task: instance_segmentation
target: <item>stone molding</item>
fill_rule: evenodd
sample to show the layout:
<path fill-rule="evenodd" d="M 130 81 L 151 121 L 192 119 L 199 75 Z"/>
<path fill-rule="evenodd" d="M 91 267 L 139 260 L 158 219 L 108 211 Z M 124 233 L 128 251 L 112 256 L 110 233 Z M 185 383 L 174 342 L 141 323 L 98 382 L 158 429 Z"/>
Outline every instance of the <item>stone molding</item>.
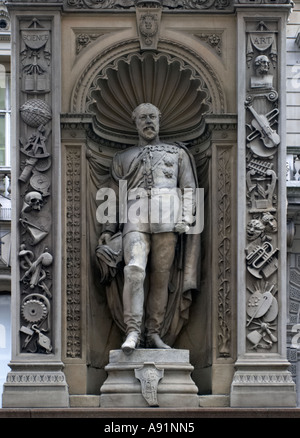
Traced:
<path fill-rule="evenodd" d="M 233 13 L 236 6 L 243 5 L 256 6 L 269 6 L 274 7 L 274 4 L 291 4 L 291 0 L 276 0 L 275 2 L 272 0 L 215 0 L 174 0 L 160 0 L 161 6 L 165 11 L 184 12 L 199 12 L 203 13 L 207 12 L 212 13 Z M 79 11 L 84 10 L 88 11 L 95 10 L 123 10 L 131 11 L 135 8 L 136 0 L 105 0 L 101 2 L 97 0 L 63 0 L 64 10 Z M 150 0 L 142 2 L 144 7 L 147 7 L 147 2 L 151 8 L 152 3 Z"/>
<path fill-rule="evenodd" d="M 195 11 L 207 11 L 211 12 L 214 11 L 218 12 L 231 11 L 233 10 L 233 0 L 206 0 L 202 1 L 188 0 L 161 0 L 161 6 L 166 10 L 175 10 L 184 11 L 188 10 Z M 81 9 L 91 10 L 99 9 L 106 10 L 110 10 L 114 9 L 121 10 L 131 10 L 135 8 L 136 2 L 135 0 L 105 0 L 101 2 L 94 0 L 64 0 L 64 10 L 83 10 Z M 151 2 L 144 1 L 142 6 L 147 6 L 147 3 L 151 4 Z"/>
<path fill-rule="evenodd" d="M 279 385 L 291 383 L 293 386 L 293 380 L 291 375 L 289 372 L 285 373 L 271 372 L 264 373 L 258 372 L 244 372 L 242 373 L 236 373 L 233 379 L 233 383 L 236 385 L 240 384 L 244 385 L 245 384 L 258 385 L 260 386 L 266 384 L 268 385 L 271 384 Z"/>
<path fill-rule="evenodd" d="M 236 7 L 254 7 L 271 8 L 283 6 L 283 5 L 291 7 L 293 1 L 289 0 L 202 0 L 160 0 L 162 11 L 178 13 L 205 13 L 222 14 L 235 13 Z M 94 12 L 98 10 L 102 12 L 118 11 L 127 12 L 131 12 L 135 10 L 136 6 L 136 0 L 103 0 L 100 2 L 96 0 L 9 0 L 6 2 L 7 8 L 27 8 L 29 4 L 31 8 L 51 7 L 60 8 L 65 12 Z M 151 7 L 151 0 L 143 2 L 143 7 Z M 157 7 L 152 8 L 157 10 Z"/>
<path fill-rule="evenodd" d="M 28 372 L 22 371 L 24 372 L 10 372 L 7 377 L 7 384 L 28 384 L 30 385 L 34 383 L 46 385 L 52 385 L 53 383 L 58 384 L 60 383 L 65 385 L 66 383 L 65 375 L 61 372 Z"/>

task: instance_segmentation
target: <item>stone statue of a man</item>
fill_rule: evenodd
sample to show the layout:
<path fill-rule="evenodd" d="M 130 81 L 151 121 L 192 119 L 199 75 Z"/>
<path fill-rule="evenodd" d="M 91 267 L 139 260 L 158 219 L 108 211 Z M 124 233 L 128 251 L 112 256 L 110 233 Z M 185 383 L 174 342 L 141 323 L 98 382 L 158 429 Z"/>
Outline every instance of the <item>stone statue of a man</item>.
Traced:
<path fill-rule="evenodd" d="M 184 202 L 180 198 L 183 191 L 194 194 L 196 187 L 196 177 L 192 158 L 183 145 L 163 143 L 159 138 L 160 112 L 153 104 L 145 103 L 138 106 L 133 112 L 132 116 L 140 138 L 137 145 L 114 155 L 111 171 L 113 181 L 119 186 L 121 181 L 127 185 L 125 211 L 121 212 L 126 221 L 107 224 L 99 239 L 100 246 L 108 243 L 112 235 L 121 229 L 123 238 L 124 277 L 123 296 L 123 313 L 126 335 L 126 339 L 122 346 L 123 351 L 128 355 L 138 346 L 143 325 L 145 332 L 145 346 L 151 348 L 171 348 L 161 339 L 161 332 L 166 314 L 170 292 L 170 273 L 174 260 L 176 247 L 179 236 L 187 232 L 192 224 L 195 207 L 193 196 L 187 195 L 188 201 Z M 149 276 L 149 287 L 146 303 L 144 285 L 146 271 Z"/>

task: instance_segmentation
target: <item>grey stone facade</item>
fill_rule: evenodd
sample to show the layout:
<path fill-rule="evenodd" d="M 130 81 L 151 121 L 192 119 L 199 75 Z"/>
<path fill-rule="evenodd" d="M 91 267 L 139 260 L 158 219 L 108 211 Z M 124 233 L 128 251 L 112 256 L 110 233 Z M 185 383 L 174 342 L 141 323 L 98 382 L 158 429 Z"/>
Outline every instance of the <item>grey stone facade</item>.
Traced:
<path fill-rule="evenodd" d="M 101 228 L 96 219 L 97 190 L 107 182 L 111 160 L 115 152 L 135 143 L 136 137 L 130 121 L 130 113 L 134 106 L 147 98 L 168 114 L 162 122 L 164 140 L 186 142 L 195 159 L 200 187 L 205 189 L 205 226 L 201 236 L 200 293 L 193 296 L 189 319 L 173 346 L 179 351 L 189 350 L 193 381 L 198 389 L 199 406 L 214 405 L 220 396 L 232 407 L 296 407 L 297 361 L 291 338 L 297 318 L 297 255 L 291 255 L 287 281 L 286 184 L 286 149 L 290 136 L 286 134 L 286 50 L 287 20 L 292 9 L 289 1 L 200 1 L 152 2 L 77 0 L 51 1 L 28 1 L 8 1 L 12 24 L 13 58 L 13 148 L 16 159 L 13 164 L 13 267 L 16 274 L 12 284 L 13 329 L 13 352 L 3 398 L 4 407 L 72 407 L 89 396 L 94 400 L 105 380 L 110 351 L 120 348 L 121 335 L 108 310 L 106 290 L 99 282 L 95 261 L 95 247 Z M 266 70 L 258 70 L 261 55 L 268 59 Z M 286 333 L 288 327 L 288 358 Z M 149 21 L 145 27 L 144 14 Z"/>

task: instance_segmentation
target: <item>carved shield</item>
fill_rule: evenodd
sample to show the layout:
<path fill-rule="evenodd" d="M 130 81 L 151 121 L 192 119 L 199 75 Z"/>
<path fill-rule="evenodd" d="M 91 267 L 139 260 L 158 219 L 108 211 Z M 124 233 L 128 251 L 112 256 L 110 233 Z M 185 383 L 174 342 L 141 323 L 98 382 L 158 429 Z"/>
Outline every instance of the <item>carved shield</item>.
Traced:
<path fill-rule="evenodd" d="M 164 373 L 164 369 L 158 369 L 154 363 L 144 363 L 143 367 L 134 370 L 135 372 L 135 376 L 141 383 L 141 391 L 144 398 L 150 406 L 159 406 L 157 398 L 157 390 L 159 381 L 163 378 Z"/>
<path fill-rule="evenodd" d="M 45 46 L 47 43 L 49 39 L 49 31 L 47 30 L 34 29 L 34 31 L 32 30 L 26 30 L 21 32 L 21 36 L 23 41 L 27 47 L 33 50 L 38 50 Z"/>
<path fill-rule="evenodd" d="M 276 45 L 275 34 L 276 33 L 270 32 L 255 32 L 250 34 L 251 43 L 256 49 L 260 51 L 264 51 L 268 49 L 272 46 Z"/>

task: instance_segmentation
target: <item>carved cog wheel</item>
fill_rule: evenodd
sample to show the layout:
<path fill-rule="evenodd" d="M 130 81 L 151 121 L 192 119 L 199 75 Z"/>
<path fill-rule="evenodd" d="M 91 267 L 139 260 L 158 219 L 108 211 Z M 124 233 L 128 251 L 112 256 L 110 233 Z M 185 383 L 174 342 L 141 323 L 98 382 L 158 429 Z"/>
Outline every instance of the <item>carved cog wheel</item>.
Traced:
<path fill-rule="evenodd" d="M 40 301 L 36 299 L 30 299 L 22 304 L 21 309 L 21 313 L 25 321 L 29 323 L 38 323 L 45 319 L 48 313 L 48 310 L 46 305 Z"/>

